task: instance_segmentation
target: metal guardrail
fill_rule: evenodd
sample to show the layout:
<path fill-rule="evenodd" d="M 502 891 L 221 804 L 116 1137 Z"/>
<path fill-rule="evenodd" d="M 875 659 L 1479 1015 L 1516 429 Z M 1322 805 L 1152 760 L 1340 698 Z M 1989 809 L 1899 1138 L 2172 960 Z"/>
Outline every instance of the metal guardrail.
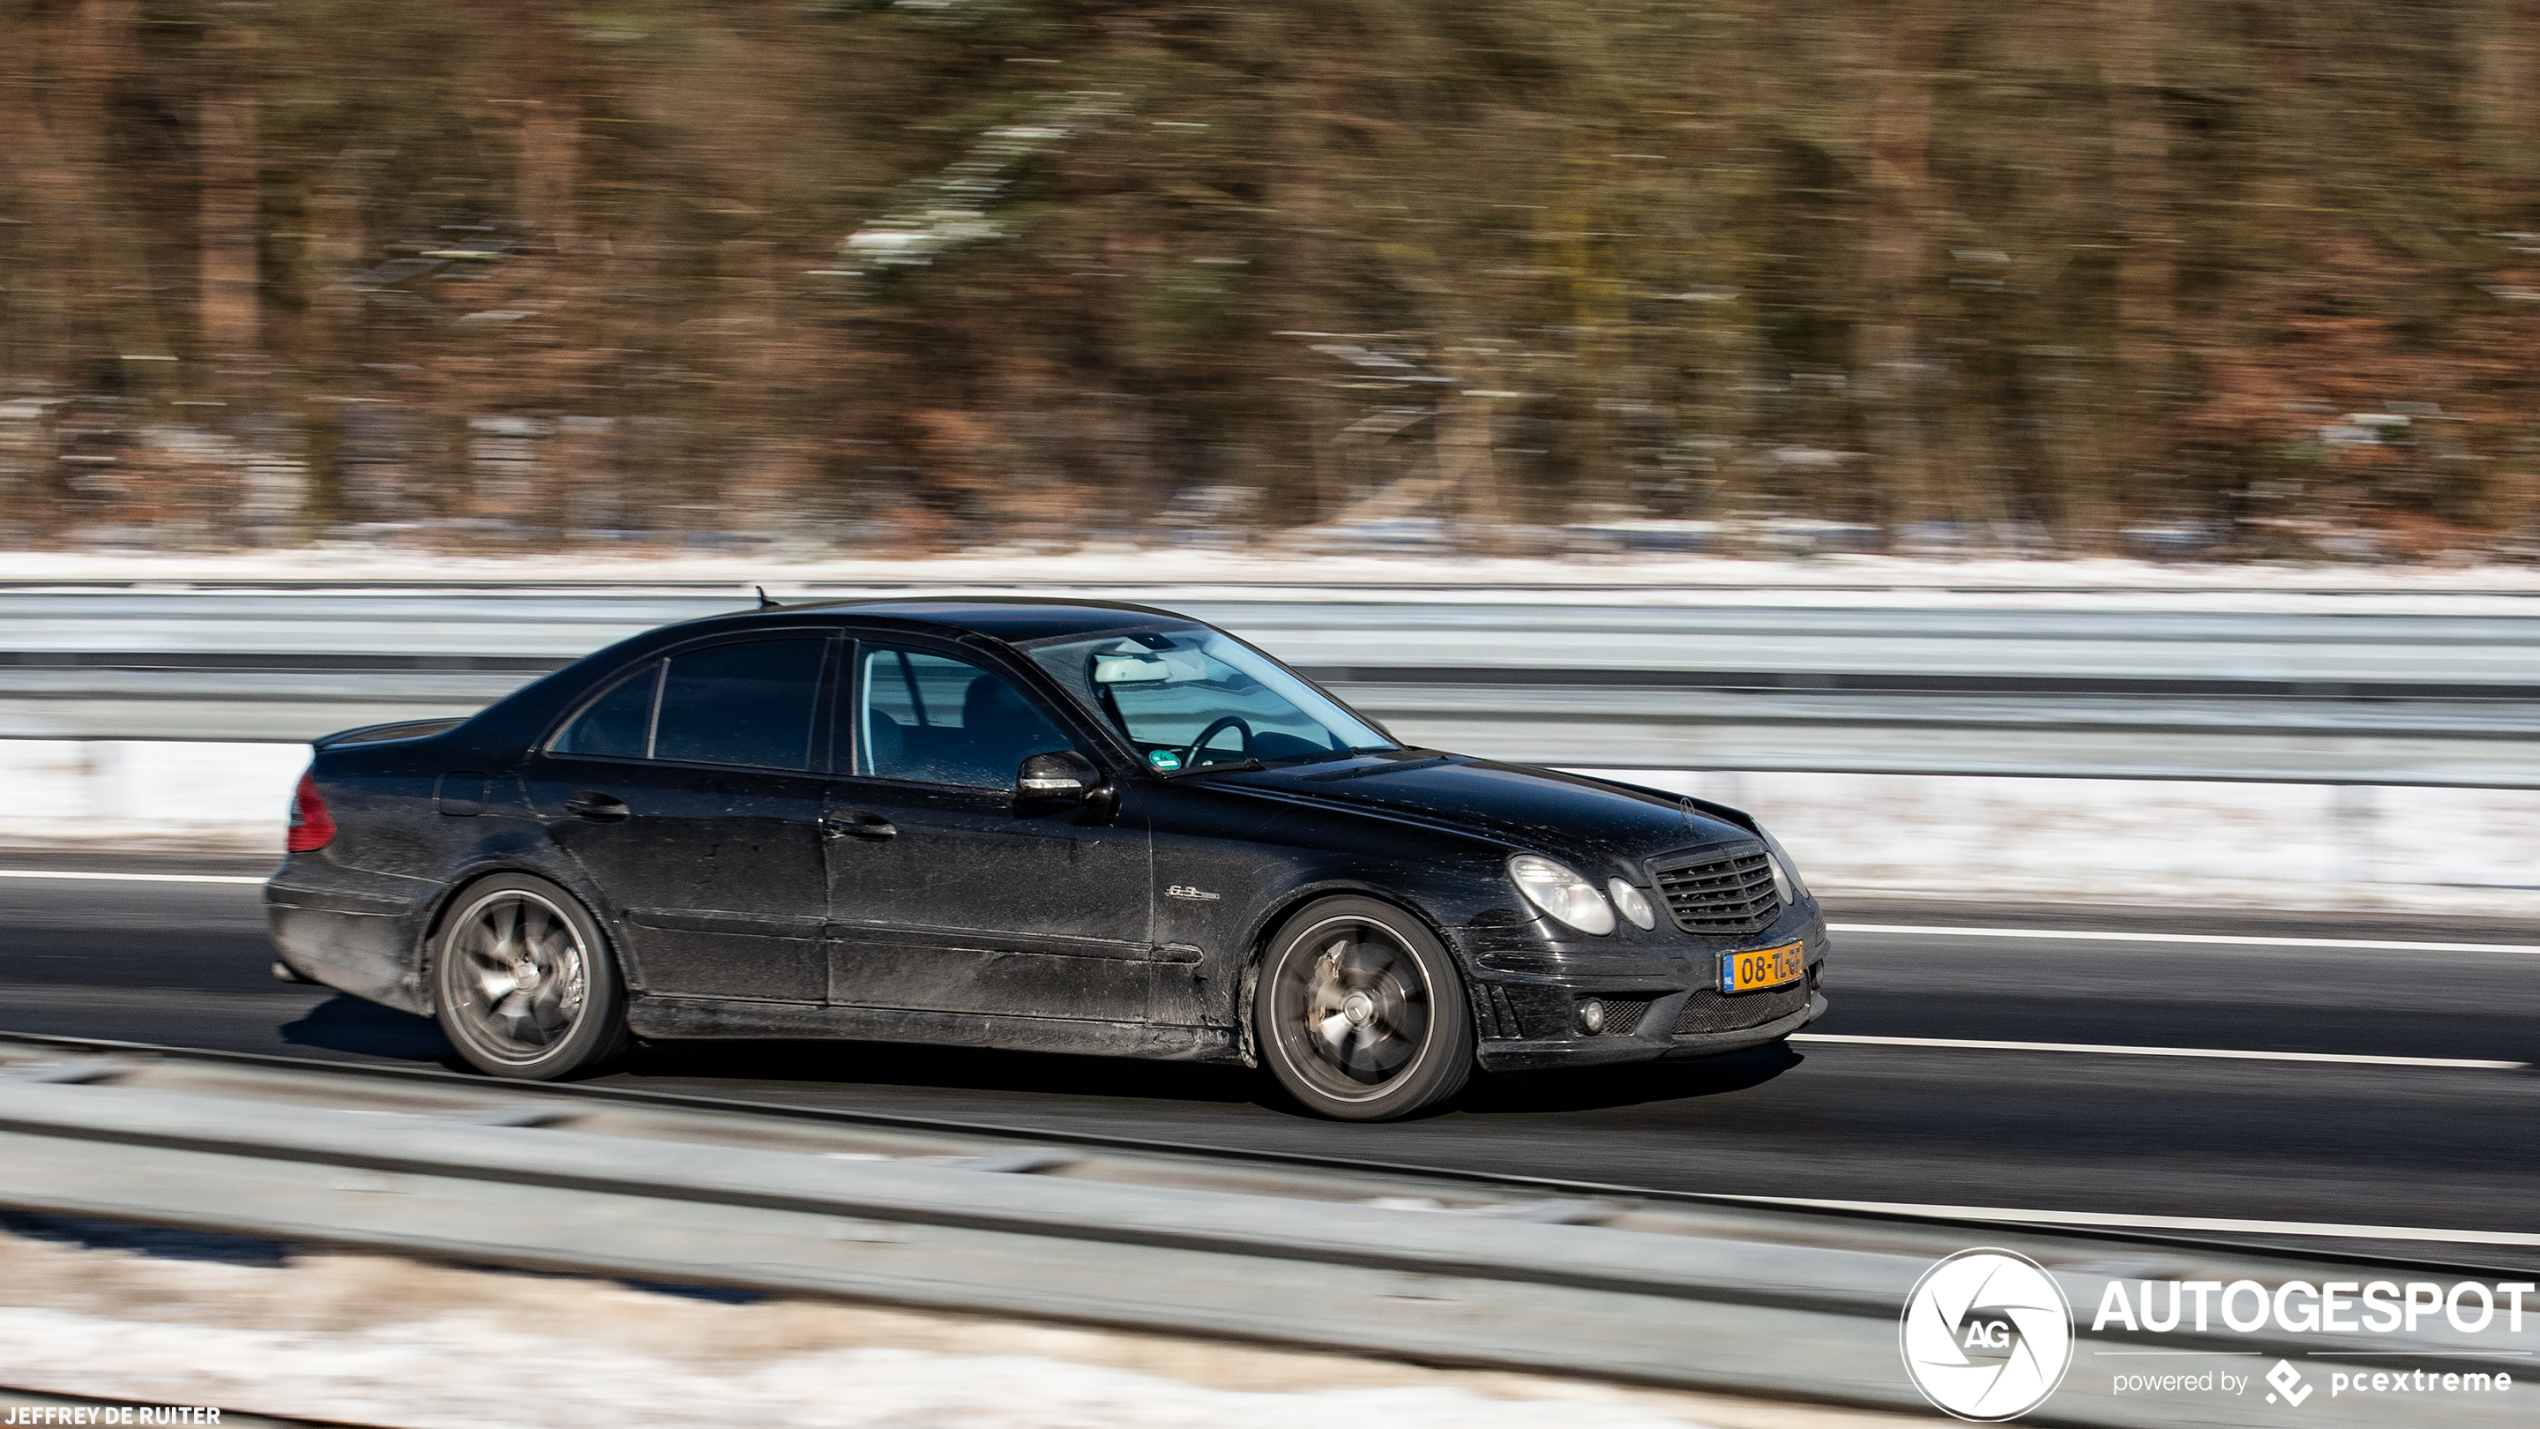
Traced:
<path fill-rule="evenodd" d="M 1724 603 L 1715 593 L 1667 592 L 1652 604 L 1536 603 L 1381 591 L 1103 592 L 1161 601 L 1237 630 L 1330 683 L 1412 740 L 1494 756 L 1575 766 L 2265 780 L 2540 788 L 2540 614 L 2449 613 L 2438 599 L 2353 613 L 2330 601 L 2288 610 L 1976 607 L 1800 590 Z M 547 669 L 642 628 L 748 605 L 718 592 L 526 589 L 518 591 L 0 592 L 0 737 L 297 740 L 356 724 L 467 714 Z"/>
<path fill-rule="evenodd" d="M 844 1128 L 901 1155 L 835 1151 L 841 1118 L 778 1118 L 696 1103 L 645 1108 L 601 1090 L 525 1087 L 441 1074 L 382 1075 L 139 1049 L 66 1061 L 39 1040 L 10 1039 L 0 1052 L 0 1205 L 349 1246 L 403 1254 L 1249 1339 L 1359 1353 L 1904 1409 L 1921 1408 L 1896 1356 L 1896 1317 L 1920 1273 L 1958 1244 L 2011 1244 L 2046 1262 L 2075 1306 L 2096 1306 L 2111 1276 L 2141 1275 L 2147 1253 L 2269 1283 L 2390 1275 L 2388 1264 L 2044 1234 L 2017 1227 L 1867 1221 L 1742 1207 L 1736 1228 L 1667 1223 L 1663 1208 L 1541 1200 L 1440 1177 L 1427 1188 L 1471 1205 L 1364 1199 L 1370 1185 L 1419 1188 L 1411 1173 L 1246 1167 L 1195 1153 L 1115 1162 L 1106 1180 L 1065 1174 L 1084 1154 L 905 1126 Z M 2032 1422 L 2149 1429 L 2194 1421 L 2209 1407 L 2190 1394 L 2115 1393 L 2095 1357 L 2133 1342 L 2081 1331 L 2074 1375 Z M 2521 1405 L 2449 1398 L 2416 1406 L 2373 1400 L 2316 1403 L 2305 1420 L 2330 1425 L 2521 1424 Z M 2532 1334 L 2488 1344 L 2435 1327 L 2374 1342 L 2452 1369 L 2524 1370 Z M 2161 1347 L 2299 1356 L 2289 1338 L 2217 1334 L 2164 1336 Z M 565 1128 L 596 1111 L 621 1113 L 607 1131 Z M 213 1096 L 153 1084 L 190 1071 Z"/>

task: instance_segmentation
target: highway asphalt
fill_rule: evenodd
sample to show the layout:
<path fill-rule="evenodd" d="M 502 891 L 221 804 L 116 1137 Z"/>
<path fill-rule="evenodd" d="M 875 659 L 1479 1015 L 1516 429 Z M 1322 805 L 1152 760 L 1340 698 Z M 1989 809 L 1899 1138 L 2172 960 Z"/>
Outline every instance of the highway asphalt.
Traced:
<path fill-rule="evenodd" d="M 647 1050 L 606 1082 L 616 1085 L 1080 1133 L 1706 1193 L 2150 1218 L 2149 1231 L 2492 1266 L 2540 1267 L 2540 1069 L 2540 1046 L 2540 936 L 2518 925 L 2322 915 L 1842 903 L 1821 1037 L 2058 1044 L 2053 1050 L 1820 1040 L 1701 1062 L 1481 1080 L 1447 1111 L 1406 1125 L 1352 1126 L 1309 1120 L 1284 1106 L 1259 1077 L 1232 1069 L 863 1044 L 687 1045 Z M 448 1048 L 430 1021 L 270 977 L 259 890 L 250 884 L 100 881 L 0 876 L 0 1030 L 336 1059 L 450 1065 Z M 2421 1061 L 2274 1060 L 2077 1050 L 2073 1046 L 2282 1053 Z M 2359 1226 L 2509 1234 L 2524 1244 L 2355 1237 Z M 142 863 L 0 855 L 0 868 L 146 870 Z M 2407 949 L 2408 941 L 2498 945 L 2470 950 Z M 2160 934 L 2157 941 L 2106 941 L 2108 932 Z"/>

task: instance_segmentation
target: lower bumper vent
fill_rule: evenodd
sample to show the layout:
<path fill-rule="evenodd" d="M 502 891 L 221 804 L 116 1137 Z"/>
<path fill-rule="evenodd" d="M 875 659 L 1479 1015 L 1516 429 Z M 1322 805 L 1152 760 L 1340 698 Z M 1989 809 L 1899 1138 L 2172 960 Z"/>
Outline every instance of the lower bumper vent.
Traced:
<path fill-rule="evenodd" d="M 1732 996 L 1722 994 L 1713 988 L 1696 988 L 1679 1012 L 1670 1034 L 1676 1036 L 1744 1030 L 1777 1020 L 1805 1008 L 1810 1001 L 1811 980 L 1803 978 L 1780 988 Z"/>
<path fill-rule="evenodd" d="M 1630 1036 L 1636 1034 L 1655 998 L 1599 996 L 1604 1008 L 1604 1020 L 1600 1036 Z"/>

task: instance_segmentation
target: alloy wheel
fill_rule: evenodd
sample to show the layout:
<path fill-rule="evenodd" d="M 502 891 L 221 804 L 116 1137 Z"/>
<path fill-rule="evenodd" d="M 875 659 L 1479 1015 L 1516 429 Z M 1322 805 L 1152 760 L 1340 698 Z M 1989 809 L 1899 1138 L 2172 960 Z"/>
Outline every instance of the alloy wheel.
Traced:
<path fill-rule="evenodd" d="M 1433 999 L 1418 961 L 1389 930 L 1373 920 L 1343 916 L 1317 928 L 1287 959 L 1273 994 L 1278 998 L 1275 1018 L 1289 1065 L 1323 1094 L 1343 1101 L 1365 1101 L 1382 1095 L 1416 1066 L 1428 1044 Z"/>
<path fill-rule="evenodd" d="M 505 1061 L 532 1061 L 550 1052 L 574 1032 L 590 1000 L 590 952 L 574 922 L 559 908 L 534 892 L 509 888 L 481 898 L 462 915 L 445 945 L 445 956 L 453 961 L 447 986 L 453 997 L 451 1010 L 485 1053 Z"/>

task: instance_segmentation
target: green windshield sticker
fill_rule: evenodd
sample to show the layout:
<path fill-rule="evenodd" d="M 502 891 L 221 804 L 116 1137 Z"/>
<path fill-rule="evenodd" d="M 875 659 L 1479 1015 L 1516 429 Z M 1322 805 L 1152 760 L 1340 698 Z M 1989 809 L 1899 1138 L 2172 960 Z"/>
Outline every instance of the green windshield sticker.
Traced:
<path fill-rule="evenodd" d="M 1152 750 L 1148 757 L 1151 765 L 1159 771 L 1170 772 L 1178 770 L 1181 766 L 1181 757 L 1177 752 L 1167 749 Z"/>

